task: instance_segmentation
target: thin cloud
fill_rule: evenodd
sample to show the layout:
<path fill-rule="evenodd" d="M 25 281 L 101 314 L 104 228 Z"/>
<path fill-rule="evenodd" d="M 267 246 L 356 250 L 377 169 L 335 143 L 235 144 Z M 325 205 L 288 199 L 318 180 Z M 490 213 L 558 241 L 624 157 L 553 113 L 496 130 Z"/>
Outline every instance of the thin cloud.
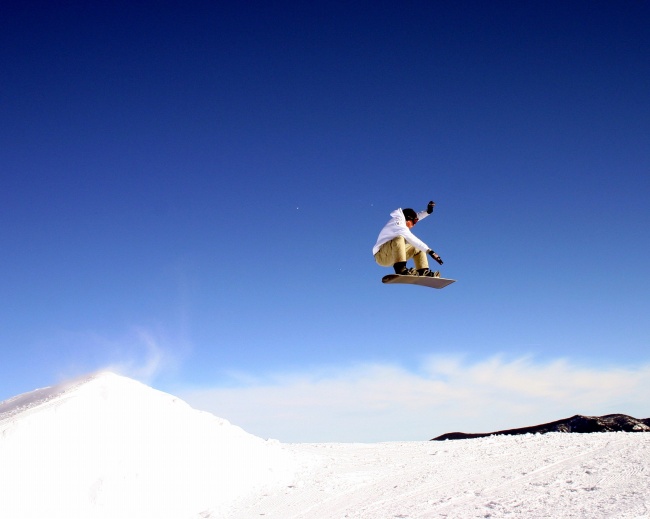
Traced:
<path fill-rule="evenodd" d="M 145 382 L 150 382 L 162 371 L 166 364 L 170 362 L 169 355 L 161 345 L 158 339 L 149 331 L 138 327 L 135 331 L 135 339 L 131 341 L 130 354 L 104 368 L 103 370 L 110 371 Z"/>
<path fill-rule="evenodd" d="M 195 407 L 209 411 L 242 427 L 251 433 L 284 441 L 362 441 L 425 440 L 442 433 L 452 431 L 481 432 L 537 424 L 576 414 L 604 414 L 619 412 L 646 417 L 650 392 L 644 382 L 650 374 L 650 365 L 628 368 L 612 367 L 594 368 L 582 367 L 563 359 L 543 363 L 528 357 L 510 360 L 497 356 L 473 363 L 459 358 L 429 357 L 416 371 L 392 364 L 371 364 L 336 370 L 272 374 L 263 380 L 250 377 L 236 387 L 219 387 L 189 390 L 179 395 Z"/>
<path fill-rule="evenodd" d="M 179 367 L 187 348 L 175 341 L 170 341 L 165 335 L 144 327 L 133 327 L 126 333 L 117 337 L 110 337 L 92 332 L 80 332 L 67 334 L 61 339 L 62 343 L 83 353 L 59 368 L 59 380 L 72 379 L 90 372 L 110 371 L 150 384 L 162 375 L 172 372 Z"/>

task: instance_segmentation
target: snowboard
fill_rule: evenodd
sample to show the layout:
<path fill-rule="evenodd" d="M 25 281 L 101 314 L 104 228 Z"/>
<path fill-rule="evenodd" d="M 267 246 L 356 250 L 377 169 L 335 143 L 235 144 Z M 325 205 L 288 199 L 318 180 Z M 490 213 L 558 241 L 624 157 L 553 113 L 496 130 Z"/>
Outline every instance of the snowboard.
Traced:
<path fill-rule="evenodd" d="M 455 282 L 455 280 L 443 278 L 438 278 L 423 276 L 416 276 L 392 274 L 391 275 L 387 275 L 382 278 L 382 283 L 389 284 L 410 284 L 433 288 L 440 289 L 445 287 L 450 284 Z"/>

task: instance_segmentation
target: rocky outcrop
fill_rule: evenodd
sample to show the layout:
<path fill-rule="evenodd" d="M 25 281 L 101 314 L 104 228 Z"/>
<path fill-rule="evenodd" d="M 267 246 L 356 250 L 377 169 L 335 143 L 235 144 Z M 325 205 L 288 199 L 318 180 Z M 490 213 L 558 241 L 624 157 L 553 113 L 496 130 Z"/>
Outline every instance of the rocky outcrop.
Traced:
<path fill-rule="evenodd" d="M 544 424 L 516 429 L 505 430 L 488 433 L 466 433 L 458 432 L 446 433 L 431 440 L 435 441 L 476 438 L 497 435 L 546 434 L 550 432 L 573 433 L 586 433 L 620 431 L 629 432 L 650 432 L 650 418 L 640 419 L 621 414 L 611 414 L 598 417 L 578 415 L 568 418 Z"/>

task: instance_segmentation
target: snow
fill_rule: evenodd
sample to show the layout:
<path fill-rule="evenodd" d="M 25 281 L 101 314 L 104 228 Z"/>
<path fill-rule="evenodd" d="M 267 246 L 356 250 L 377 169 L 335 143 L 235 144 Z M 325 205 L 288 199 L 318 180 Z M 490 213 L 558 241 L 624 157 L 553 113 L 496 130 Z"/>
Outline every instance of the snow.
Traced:
<path fill-rule="evenodd" d="M 298 476 L 293 488 L 277 489 L 273 494 L 241 500 L 226 517 L 232 518 L 269 517 L 309 518 L 496 518 L 509 517 L 532 518 L 634 518 L 649 517 L 650 497 L 650 436 L 632 433 L 610 433 L 587 435 L 552 433 L 547 435 L 507 436 L 444 442 L 408 442 L 404 443 L 295 445 L 296 450 L 320 454 L 324 459 L 318 469 Z"/>
<path fill-rule="evenodd" d="M 650 518 L 650 435 L 644 433 L 561 434 L 502 436 L 443 442 L 397 442 L 366 444 L 285 444 L 256 437 L 222 419 L 194 409 L 178 399 L 127 378 L 106 372 L 58 386 L 37 390 L 0 403 L 0 517 L 11 519 L 98 518 L 123 519 L 292 518 L 606 518 Z"/>
<path fill-rule="evenodd" d="M 288 484 L 295 469 L 294 455 L 277 442 L 267 442 L 207 413 L 196 411 L 178 399 L 129 379 L 108 373 L 104 373 L 75 383 L 26 394 L 2 404 L 0 421 L 0 518 L 176 518 L 204 516 L 219 512 L 219 507 L 248 491 L 254 491 L 269 483 Z"/>

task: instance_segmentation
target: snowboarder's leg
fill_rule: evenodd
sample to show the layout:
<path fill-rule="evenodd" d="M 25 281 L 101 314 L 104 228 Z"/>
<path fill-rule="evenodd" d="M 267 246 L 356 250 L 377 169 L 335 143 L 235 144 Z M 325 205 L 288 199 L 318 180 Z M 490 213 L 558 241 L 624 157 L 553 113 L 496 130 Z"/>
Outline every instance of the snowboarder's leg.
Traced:
<path fill-rule="evenodd" d="M 401 262 L 407 262 L 407 257 L 405 249 L 405 241 L 403 237 L 399 236 L 392 240 L 383 244 L 375 256 L 374 256 L 377 263 L 381 266 L 387 267 L 392 266 L 396 263 Z"/>
<path fill-rule="evenodd" d="M 414 260 L 416 270 L 420 271 L 421 270 L 428 269 L 429 265 L 428 264 L 427 254 L 414 248 L 409 245 L 407 248 L 407 257 L 409 252 L 408 247 L 411 247 L 412 251 L 412 256 Z"/>
<path fill-rule="evenodd" d="M 408 253 L 406 248 L 411 246 L 405 243 L 404 238 L 400 236 L 382 245 L 375 256 L 375 260 L 379 265 L 387 267 L 393 266 L 395 273 L 405 275 L 418 275 L 414 269 L 407 269 L 406 264 L 407 260 L 413 257 L 413 253 Z"/>
<path fill-rule="evenodd" d="M 431 271 L 429 268 L 427 254 L 421 251 L 417 251 L 414 256 L 415 267 L 419 276 L 432 277 L 440 277 L 440 271 Z"/>
<path fill-rule="evenodd" d="M 440 277 L 439 271 L 432 272 L 429 268 L 427 254 L 414 248 L 407 244 L 406 245 L 406 251 L 407 257 L 410 257 L 410 254 L 413 254 L 414 264 L 415 262 L 415 268 L 419 276 L 434 277 Z M 411 250 L 409 250 L 409 246 Z"/>

